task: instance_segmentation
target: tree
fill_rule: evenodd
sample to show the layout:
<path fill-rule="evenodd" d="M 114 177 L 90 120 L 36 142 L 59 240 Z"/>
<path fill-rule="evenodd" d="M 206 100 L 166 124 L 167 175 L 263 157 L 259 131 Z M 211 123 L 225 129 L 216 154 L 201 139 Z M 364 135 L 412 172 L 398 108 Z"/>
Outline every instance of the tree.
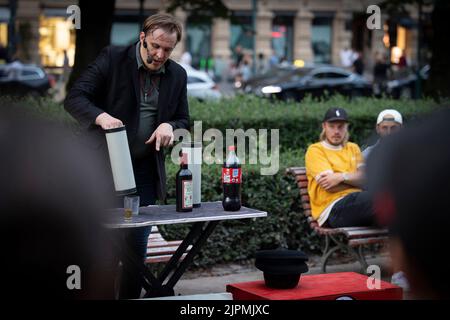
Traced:
<path fill-rule="evenodd" d="M 432 18 L 432 24 L 433 34 L 431 48 L 432 55 L 430 63 L 430 76 L 425 88 L 425 94 L 437 97 L 450 97 L 450 62 L 448 58 L 450 55 L 450 47 L 448 43 L 448 36 L 450 33 L 450 23 L 447 22 L 450 15 L 450 2 L 447 0 L 386 0 L 381 3 L 382 9 L 387 11 L 389 15 L 403 15 L 407 14 L 407 5 L 413 5 L 417 6 L 420 12 L 423 6 L 433 5 Z M 419 18 L 418 29 L 419 27 L 419 43 L 418 47 L 420 48 L 420 44 L 422 32 L 422 22 Z M 424 63 L 423 59 L 419 59 L 420 63 Z"/>
<path fill-rule="evenodd" d="M 81 13 L 81 28 L 76 30 L 76 46 L 74 66 L 67 85 L 67 89 L 70 89 L 74 82 L 81 74 L 85 70 L 89 63 L 95 60 L 101 49 L 110 44 L 110 37 L 115 5 L 115 0 L 103 0 L 100 6 L 96 1 L 88 0 L 79 0 L 79 5 Z"/>
<path fill-rule="evenodd" d="M 434 9 L 432 14 L 433 28 L 432 53 L 430 68 L 430 77 L 426 88 L 426 92 L 436 97 L 450 97 L 450 47 L 448 42 L 448 38 L 450 33 L 450 24 L 448 20 L 450 16 L 450 2 L 447 0 L 437 0 L 434 4 Z"/>

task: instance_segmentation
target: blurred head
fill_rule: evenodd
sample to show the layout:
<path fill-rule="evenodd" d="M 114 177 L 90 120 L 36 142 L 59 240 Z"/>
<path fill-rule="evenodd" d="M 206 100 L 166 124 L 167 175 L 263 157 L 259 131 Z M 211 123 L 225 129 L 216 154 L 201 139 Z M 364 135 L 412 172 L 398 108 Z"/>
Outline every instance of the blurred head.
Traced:
<path fill-rule="evenodd" d="M 392 133 L 396 132 L 401 128 L 403 124 L 403 120 L 401 115 L 398 111 L 391 109 L 386 109 L 379 113 L 377 120 L 376 131 L 380 138 L 384 138 Z"/>
<path fill-rule="evenodd" d="M 389 136 L 385 140 L 369 159 L 366 167 L 369 184 L 369 191 L 373 194 L 375 211 L 381 223 L 389 227 L 391 234 L 391 245 L 392 257 L 395 268 L 405 272 L 413 294 L 418 298 L 450 298 L 450 280 L 447 276 L 447 268 L 444 257 L 447 253 L 449 244 L 448 233 L 450 229 L 450 207 L 448 201 L 450 190 L 450 128 L 448 124 L 450 120 L 450 110 L 446 110 L 418 125 L 402 129 L 398 134 Z"/>
<path fill-rule="evenodd" d="M 79 145 L 67 129 L 45 120 L 19 114 L 15 111 L 6 111 L 2 105 L 0 120 L 0 148 L 2 156 L 2 166 L 0 166 L 0 245 L 4 263 L 0 267 L 0 282 L 10 298 L 15 298 L 32 293 L 33 298 L 42 299 L 111 298 L 110 284 L 112 275 L 104 268 L 104 263 L 112 252 L 107 242 L 108 237 L 102 226 L 102 213 L 107 203 L 105 192 L 110 188 L 102 182 L 108 180 L 100 174 L 99 166 L 101 162 L 91 153 Z M 74 272 L 70 266 L 77 266 L 81 272 L 80 282 L 81 289 L 69 289 L 67 283 Z"/>
<path fill-rule="evenodd" d="M 182 34 L 182 27 L 178 20 L 168 14 L 162 13 L 153 15 L 147 18 L 144 23 L 142 32 L 140 34 L 140 40 L 141 44 L 140 49 L 143 62 L 146 67 L 150 70 L 158 70 L 169 58 L 178 42 L 181 40 Z M 152 60 L 151 64 L 147 64 L 147 56 L 151 56 Z"/>
<path fill-rule="evenodd" d="M 320 141 L 325 141 L 332 145 L 336 146 L 343 145 L 348 142 L 349 137 L 348 130 L 348 119 L 347 112 L 342 108 L 330 108 L 326 113 L 323 120 L 322 125 L 322 132 L 320 136 Z"/>

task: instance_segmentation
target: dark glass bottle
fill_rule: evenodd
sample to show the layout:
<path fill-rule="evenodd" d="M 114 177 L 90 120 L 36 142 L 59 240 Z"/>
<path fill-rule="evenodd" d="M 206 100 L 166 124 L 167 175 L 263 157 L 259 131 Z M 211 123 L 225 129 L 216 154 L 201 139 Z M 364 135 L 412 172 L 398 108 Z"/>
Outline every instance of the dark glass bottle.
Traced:
<path fill-rule="evenodd" d="M 183 153 L 181 158 L 180 169 L 176 175 L 176 212 L 187 212 L 192 211 L 193 205 L 193 189 L 192 174 L 190 170 L 188 169 L 187 154 Z"/>
<path fill-rule="evenodd" d="M 229 146 L 229 152 L 226 160 L 223 166 L 222 173 L 223 195 L 223 199 L 222 204 L 225 211 L 236 211 L 240 210 L 241 206 L 241 192 L 242 176 L 241 165 L 235 151 L 236 150 L 235 146 Z"/>

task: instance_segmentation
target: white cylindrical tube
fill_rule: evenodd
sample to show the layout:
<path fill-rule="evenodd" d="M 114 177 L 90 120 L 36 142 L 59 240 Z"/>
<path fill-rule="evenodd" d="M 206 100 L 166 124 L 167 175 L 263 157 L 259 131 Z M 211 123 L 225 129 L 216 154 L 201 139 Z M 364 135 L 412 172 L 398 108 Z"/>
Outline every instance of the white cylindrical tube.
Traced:
<path fill-rule="evenodd" d="M 133 170 L 129 146 L 125 126 L 112 129 L 104 130 L 107 142 L 108 149 L 111 166 L 116 193 L 118 196 L 136 193 L 136 187 Z"/>
<path fill-rule="evenodd" d="M 183 143 L 182 146 L 183 153 L 186 153 L 188 156 L 188 169 L 192 172 L 193 186 L 193 207 L 201 207 L 201 176 L 202 154 L 202 142 L 190 142 L 188 143 Z"/>

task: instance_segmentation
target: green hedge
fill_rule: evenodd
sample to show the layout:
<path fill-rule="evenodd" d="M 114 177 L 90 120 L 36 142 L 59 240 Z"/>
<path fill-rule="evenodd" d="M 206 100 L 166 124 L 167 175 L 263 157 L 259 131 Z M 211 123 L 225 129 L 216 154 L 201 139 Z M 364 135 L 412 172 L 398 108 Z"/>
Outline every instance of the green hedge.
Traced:
<path fill-rule="evenodd" d="M 309 252 L 319 250 L 320 240 L 317 236 L 312 235 L 305 219 L 301 213 L 298 190 L 292 177 L 284 175 L 284 169 L 274 176 L 261 176 L 258 166 L 243 166 L 243 181 L 242 198 L 244 206 L 260 209 L 268 212 L 269 217 L 229 221 L 221 221 L 208 240 L 206 245 L 195 259 L 194 263 L 199 266 L 203 266 L 220 262 L 227 262 L 251 258 L 256 250 L 282 247 L 300 248 Z M 221 165 L 213 165 L 209 166 L 203 165 L 202 170 L 202 201 L 222 201 Z M 161 231 L 168 240 L 181 239 L 188 231 L 188 225 L 162 226 Z M 168 191 L 169 203 L 175 203 L 175 191 L 174 186 L 175 174 L 178 169 L 174 164 L 168 162 Z M 303 149 L 296 152 L 284 153 L 283 167 L 301 164 L 303 163 Z"/>
<path fill-rule="evenodd" d="M 352 101 L 338 96 L 325 101 L 314 101 L 307 99 L 300 103 L 276 103 L 250 96 L 239 96 L 235 98 L 211 103 L 201 103 L 195 100 L 190 100 L 191 121 L 203 120 L 203 132 L 209 128 L 217 128 L 223 132 L 227 129 L 280 129 L 280 170 L 275 176 L 261 176 L 258 165 L 243 165 L 243 205 L 267 211 L 269 217 L 221 222 L 208 240 L 206 245 L 195 259 L 194 263 L 198 266 L 203 266 L 252 258 L 256 250 L 282 246 L 312 252 L 318 252 L 322 244 L 320 238 L 312 234 L 302 213 L 297 188 L 293 178 L 285 175 L 285 167 L 304 165 L 304 153 L 309 144 L 317 141 L 320 130 L 320 124 L 324 113 L 330 106 L 340 106 L 346 108 L 351 118 L 350 132 L 352 141 L 363 144 L 373 131 L 376 116 L 382 109 L 395 108 L 403 114 L 406 123 L 439 107 L 433 100 L 405 101 L 382 99 L 363 98 Z M 220 201 L 222 196 L 220 165 L 202 165 L 202 201 Z M 29 99 L 21 103 L 38 114 L 43 114 L 73 126 L 74 122 L 65 112 L 61 105 L 46 99 Z M 175 195 L 175 174 L 179 167 L 167 159 L 167 178 L 169 203 L 174 203 Z M 169 239 L 181 239 L 187 232 L 188 225 L 161 227 L 162 234 Z M 0 98 L 0 105 L 11 104 L 11 100 Z M 447 100 L 440 105 L 449 105 Z"/>
<path fill-rule="evenodd" d="M 203 130 L 210 128 L 216 128 L 221 130 L 241 128 L 245 130 L 252 128 L 280 129 L 280 141 L 281 151 L 303 148 L 313 141 L 317 140 L 321 129 L 321 121 L 326 110 L 332 106 L 339 106 L 344 108 L 348 111 L 350 118 L 350 140 L 362 145 L 374 129 L 376 117 L 382 109 L 394 108 L 403 114 L 406 123 L 410 121 L 419 114 L 433 110 L 438 105 L 432 100 L 400 100 L 365 98 L 360 98 L 350 101 L 346 98 L 341 96 L 334 96 L 330 99 L 325 101 L 318 101 L 307 98 L 300 103 L 271 102 L 267 100 L 252 96 L 239 96 L 234 99 L 226 100 L 214 103 L 202 103 L 191 100 L 190 107 L 192 121 L 201 119 L 203 123 Z"/>

